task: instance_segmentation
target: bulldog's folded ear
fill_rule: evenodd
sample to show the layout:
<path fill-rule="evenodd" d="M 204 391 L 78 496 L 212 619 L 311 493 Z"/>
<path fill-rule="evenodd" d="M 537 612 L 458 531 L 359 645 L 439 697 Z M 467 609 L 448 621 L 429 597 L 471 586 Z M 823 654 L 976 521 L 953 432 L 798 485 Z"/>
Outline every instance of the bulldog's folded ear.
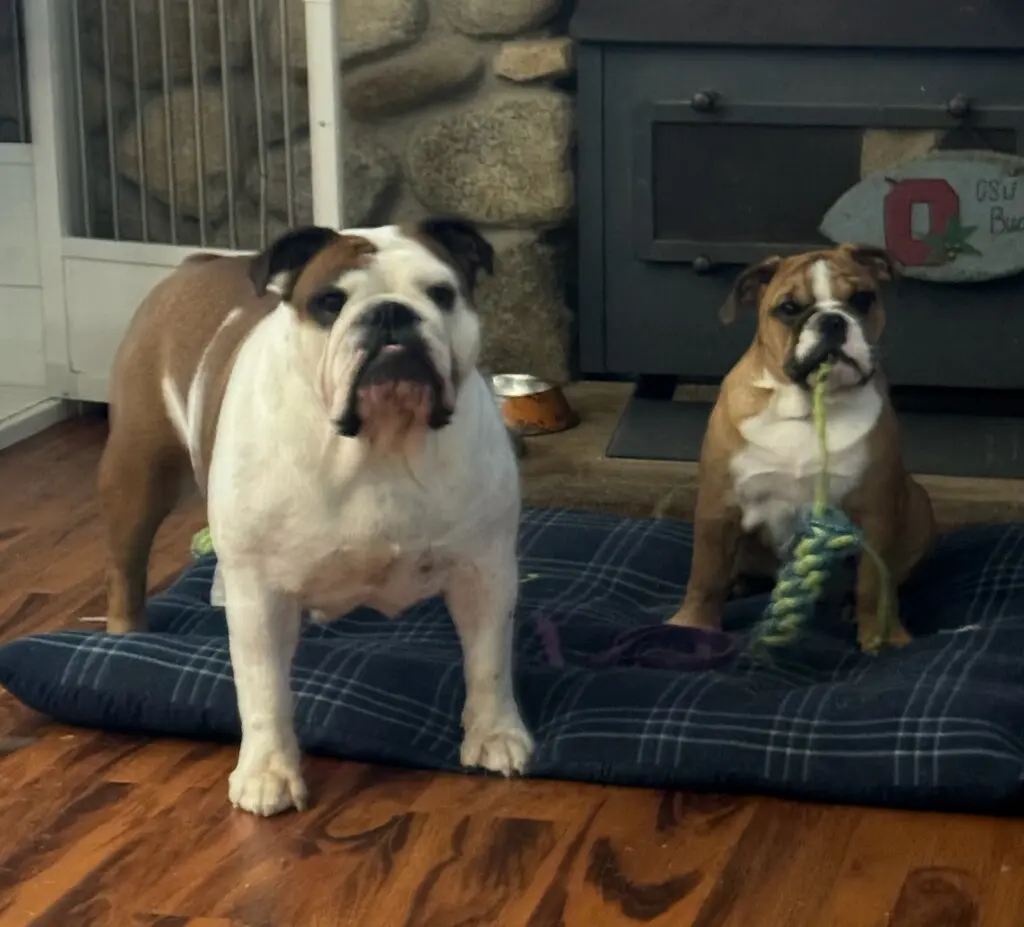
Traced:
<path fill-rule="evenodd" d="M 869 271 L 877 281 L 891 280 L 896 274 L 896 269 L 892 258 L 884 248 L 870 245 L 854 244 L 844 244 L 839 247 L 845 252 L 857 263 Z"/>
<path fill-rule="evenodd" d="M 772 256 L 743 270 L 736 279 L 729 295 L 719 311 L 719 317 L 722 323 L 727 325 L 734 322 L 738 308 L 757 308 L 763 288 L 772 280 L 783 259 L 778 256 Z"/>
<path fill-rule="evenodd" d="M 478 274 L 482 270 L 493 276 L 494 268 L 494 249 L 472 222 L 455 218 L 439 218 L 424 219 L 419 225 L 418 229 L 421 236 L 441 248 L 451 262 L 465 279 L 468 292 L 472 293 Z"/>
<path fill-rule="evenodd" d="M 316 254 L 341 237 L 335 230 L 323 227 L 311 226 L 291 230 L 269 244 L 265 250 L 253 258 L 250 265 L 250 277 L 258 295 L 263 296 L 272 283 L 276 286 L 285 300 L 290 299 L 297 279 L 302 270 Z"/>

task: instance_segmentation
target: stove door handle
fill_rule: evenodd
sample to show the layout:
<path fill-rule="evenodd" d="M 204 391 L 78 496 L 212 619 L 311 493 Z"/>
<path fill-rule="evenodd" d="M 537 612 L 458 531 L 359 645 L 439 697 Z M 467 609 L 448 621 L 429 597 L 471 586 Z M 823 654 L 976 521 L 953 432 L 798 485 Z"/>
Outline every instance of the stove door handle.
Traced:
<path fill-rule="evenodd" d="M 956 119 L 963 119 L 970 115 L 972 108 L 972 101 L 965 93 L 956 93 L 947 103 L 947 112 Z"/>
<path fill-rule="evenodd" d="M 693 94 L 691 98 L 690 105 L 694 111 L 704 113 L 711 113 L 717 108 L 720 96 L 716 91 L 708 89 L 702 89 Z"/>

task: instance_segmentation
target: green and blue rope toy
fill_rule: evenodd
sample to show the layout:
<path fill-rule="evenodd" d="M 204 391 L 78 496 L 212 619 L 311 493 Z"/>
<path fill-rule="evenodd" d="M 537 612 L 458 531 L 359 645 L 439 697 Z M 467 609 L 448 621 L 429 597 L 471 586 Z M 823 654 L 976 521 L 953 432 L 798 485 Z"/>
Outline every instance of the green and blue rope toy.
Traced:
<path fill-rule="evenodd" d="M 812 420 L 818 442 L 821 466 L 816 482 L 813 505 L 792 543 L 789 556 L 782 566 L 763 618 L 753 631 L 751 651 L 764 655 L 768 650 L 786 646 L 792 643 L 813 614 L 815 608 L 836 568 L 845 560 L 867 554 L 879 574 L 879 617 L 883 644 L 888 641 L 893 623 L 895 605 L 888 570 L 883 560 L 866 542 L 863 531 L 841 509 L 830 504 L 826 399 L 828 378 L 833 365 L 825 362 L 812 374 Z"/>
<path fill-rule="evenodd" d="M 209 527 L 207 526 L 195 534 L 192 539 L 190 548 L 191 554 L 194 560 L 199 560 L 204 556 L 214 553 L 214 548 Z"/>

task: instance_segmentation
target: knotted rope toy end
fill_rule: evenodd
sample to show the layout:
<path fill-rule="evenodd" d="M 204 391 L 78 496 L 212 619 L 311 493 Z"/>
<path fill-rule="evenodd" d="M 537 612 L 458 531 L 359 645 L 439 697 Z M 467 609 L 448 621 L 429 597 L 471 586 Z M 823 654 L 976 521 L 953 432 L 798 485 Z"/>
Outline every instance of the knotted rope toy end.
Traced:
<path fill-rule="evenodd" d="M 835 569 L 844 560 L 867 553 L 879 575 L 880 600 L 878 604 L 883 644 L 889 640 L 893 619 L 893 604 L 889 574 L 883 559 L 866 543 L 863 531 L 840 509 L 830 504 L 826 402 L 828 379 L 833 366 L 826 362 L 814 372 L 812 382 L 812 420 L 818 442 L 821 466 L 816 482 L 813 506 L 794 538 L 787 559 L 782 565 L 765 614 L 753 632 L 750 649 L 755 657 L 766 658 L 771 650 L 791 644 L 809 620 Z"/>

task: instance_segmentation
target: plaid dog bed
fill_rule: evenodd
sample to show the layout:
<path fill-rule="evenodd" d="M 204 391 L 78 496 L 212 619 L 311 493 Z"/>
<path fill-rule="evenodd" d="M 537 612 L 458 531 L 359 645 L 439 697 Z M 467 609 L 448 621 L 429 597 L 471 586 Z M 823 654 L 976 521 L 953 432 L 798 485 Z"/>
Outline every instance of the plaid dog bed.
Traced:
<path fill-rule="evenodd" d="M 1024 525 L 974 528 L 946 537 L 902 597 L 901 614 L 916 639 L 908 648 L 871 658 L 858 654 L 851 627 L 817 627 L 768 666 L 749 662 L 738 649 L 692 646 L 681 661 L 666 660 L 693 638 L 666 637 L 660 626 L 683 594 L 692 543 L 691 526 L 673 521 L 630 519 L 564 510 L 527 511 L 521 526 L 521 596 L 517 615 L 516 680 L 523 713 L 538 742 L 529 775 L 635 785 L 763 792 L 820 800 L 970 811 L 1017 811 L 1024 768 Z M 239 728 L 223 612 L 207 605 L 214 561 L 207 556 L 149 605 L 151 632 L 120 637 L 71 630 L 24 638 L 0 647 L 0 682 L 25 704 L 65 722 L 92 727 L 206 738 L 237 739 Z M 464 694 L 459 643 L 442 601 L 432 599 L 394 622 L 362 609 L 333 624 L 305 629 L 292 673 L 298 734 L 306 750 L 348 758 L 448 770 L 458 769 L 459 719 Z M 739 634 L 760 616 L 766 597 L 732 600 L 725 625 Z"/>

